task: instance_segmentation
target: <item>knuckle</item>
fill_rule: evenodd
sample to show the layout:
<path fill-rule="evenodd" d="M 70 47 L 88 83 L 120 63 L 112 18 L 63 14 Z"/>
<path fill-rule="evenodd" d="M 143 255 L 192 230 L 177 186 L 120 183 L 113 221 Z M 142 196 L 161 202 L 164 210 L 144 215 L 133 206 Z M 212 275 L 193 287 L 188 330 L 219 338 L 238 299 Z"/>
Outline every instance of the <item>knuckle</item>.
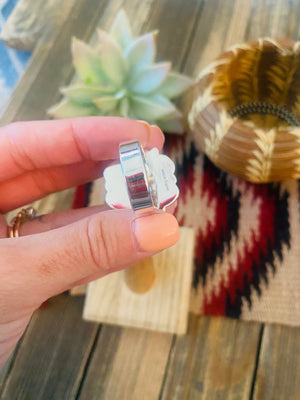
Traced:
<path fill-rule="evenodd" d="M 85 238 L 87 243 L 86 248 L 88 249 L 89 257 L 97 271 L 102 270 L 106 271 L 114 267 L 117 261 L 117 253 L 115 235 L 113 234 L 111 226 L 107 218 L 90 218 L 87 223 L 86 232 Z"/>

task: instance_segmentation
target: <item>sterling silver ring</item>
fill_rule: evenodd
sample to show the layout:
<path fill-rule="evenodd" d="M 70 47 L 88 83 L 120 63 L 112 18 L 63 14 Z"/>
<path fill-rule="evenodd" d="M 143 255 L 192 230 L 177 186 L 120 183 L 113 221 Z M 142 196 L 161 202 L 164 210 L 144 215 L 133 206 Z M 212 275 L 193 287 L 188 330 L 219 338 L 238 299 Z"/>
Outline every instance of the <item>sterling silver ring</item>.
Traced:
<path fill-rule="evenodd" d="M 150 168 L 146 161 L 144 152 L 139 141 L 134 141 L 121 144 L 119 145 L 120 162 L 124 178 L 125 178 L 129 199 L 133 210 L 136 211 L 143 209 L 143 210 L 153 208 L 156 204 L 156 189 L 154 180 Z"/>
<path fill-rule="evenodd" d="M 175 165 L 173 161 L 165 155 L 159 153 L 157 148 L 144 152 L 140 142 L 138 140 L 120 144 L 119 149 L 120 163 L 115 163 L 107 167 L 104 171 L 106 194 L 105 199 L 107 204 L 114 209 L 132 209 L 136 212 L 143 213 L 153 211 L 153 208 L 164 210 L 170 205 L 175 202 L 179 194 L 179 190 L 176 184 Z"/>

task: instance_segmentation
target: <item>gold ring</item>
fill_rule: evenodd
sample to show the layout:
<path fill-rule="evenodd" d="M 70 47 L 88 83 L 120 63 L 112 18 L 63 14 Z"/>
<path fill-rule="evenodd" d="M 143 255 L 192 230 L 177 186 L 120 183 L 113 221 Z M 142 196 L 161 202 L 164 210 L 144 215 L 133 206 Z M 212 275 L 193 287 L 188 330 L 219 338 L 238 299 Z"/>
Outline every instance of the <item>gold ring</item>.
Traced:
<path fill-rule="evenodd" d="M 25 208 L 18 212 L 18 213 L 10 222 L 7 227 L 7 235 L 9 238 L 18 237 L 20 236 L 19 231 L 21 225 L 27 221 L 31 220 L 35 217 L 36 213 L 36 210 L 32 207 L 27 207 L 29 208 Z"/>

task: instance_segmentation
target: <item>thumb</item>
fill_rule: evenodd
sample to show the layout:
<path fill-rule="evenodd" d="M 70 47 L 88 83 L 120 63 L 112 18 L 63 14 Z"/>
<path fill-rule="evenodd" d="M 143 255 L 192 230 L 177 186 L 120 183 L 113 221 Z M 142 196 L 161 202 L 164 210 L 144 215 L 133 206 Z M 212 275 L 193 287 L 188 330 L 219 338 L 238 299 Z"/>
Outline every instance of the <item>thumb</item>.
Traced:
<path fill-rule="evenodd" d="M 95 279 L 134 264 L 143 258 L 153 254 L 176 243 L 179 237 L 178 224 L 174 216 L 168 213 L 160 212 L 139 216 L 128 210 L 112 210 L 93 215 L 66 226 L 42 233 L 11 239 L 2 239 L 0 251 L 1 257 L 9 267 L 4 279 L 14 292 L 18 289 L 18 296 L 24 302 L 26 298 L 34 305 L 75 285 L 78 281 Z M 1 286 L 4 284 L 3 273 Z"/>

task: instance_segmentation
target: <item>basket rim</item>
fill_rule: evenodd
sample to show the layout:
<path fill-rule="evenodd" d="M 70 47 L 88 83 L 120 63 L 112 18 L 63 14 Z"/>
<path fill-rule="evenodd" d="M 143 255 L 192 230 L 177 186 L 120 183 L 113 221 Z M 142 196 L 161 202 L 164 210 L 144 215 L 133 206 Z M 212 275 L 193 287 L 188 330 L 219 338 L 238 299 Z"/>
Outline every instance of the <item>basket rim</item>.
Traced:
<path fill-rule="evenodd" d="M 217 58 L 206 66 L 205 68 L 201 69 L 196 79 L 194 87 L 196 87 L 202 80 L 207 79 L 209 75 L 214 76 L 218 67 L 228 63 L 230 59 L 230 55 L 235 55 L 238 50 L 245 50 L 252 49 L 258 46 L 261 48 L 267 44 L 276 47 L 276 49 L 286 55 L 287 52 L 291 52 L 294 54 L 300 54 L 300 40 L 296 41 L 288 38 L 284 38 L 274 39 L 270 37 L 262 37 L 257 39 L 246 42 L 233 45 L 228 48 Z M 288 131 L 299 132 L 300 136 L 300 127 L 296 126 L 284 126 L 284 125 L 273 128 L 271 128 L 256 126 L 253 121 L 231 116 L 228 109 L 212 96 L 211 101 L 206 104 L 206 106 L 197 110 L 197 102 L 198 98 L 193 100 L 188 115 L 188 122 L 191 129 L 193 126 L 197 115 L 205 110 L 206 107 L 210 104 L 217 104 L 219 109 L 217 113 L 226 113 L 227 118 L 239 123 L 246 128 L 250 126 L 254 129 L 259 129 L 268 132 L 272 129 Z M 211 93 L 213 84 L 205 85 L 205 91 Z"/>

